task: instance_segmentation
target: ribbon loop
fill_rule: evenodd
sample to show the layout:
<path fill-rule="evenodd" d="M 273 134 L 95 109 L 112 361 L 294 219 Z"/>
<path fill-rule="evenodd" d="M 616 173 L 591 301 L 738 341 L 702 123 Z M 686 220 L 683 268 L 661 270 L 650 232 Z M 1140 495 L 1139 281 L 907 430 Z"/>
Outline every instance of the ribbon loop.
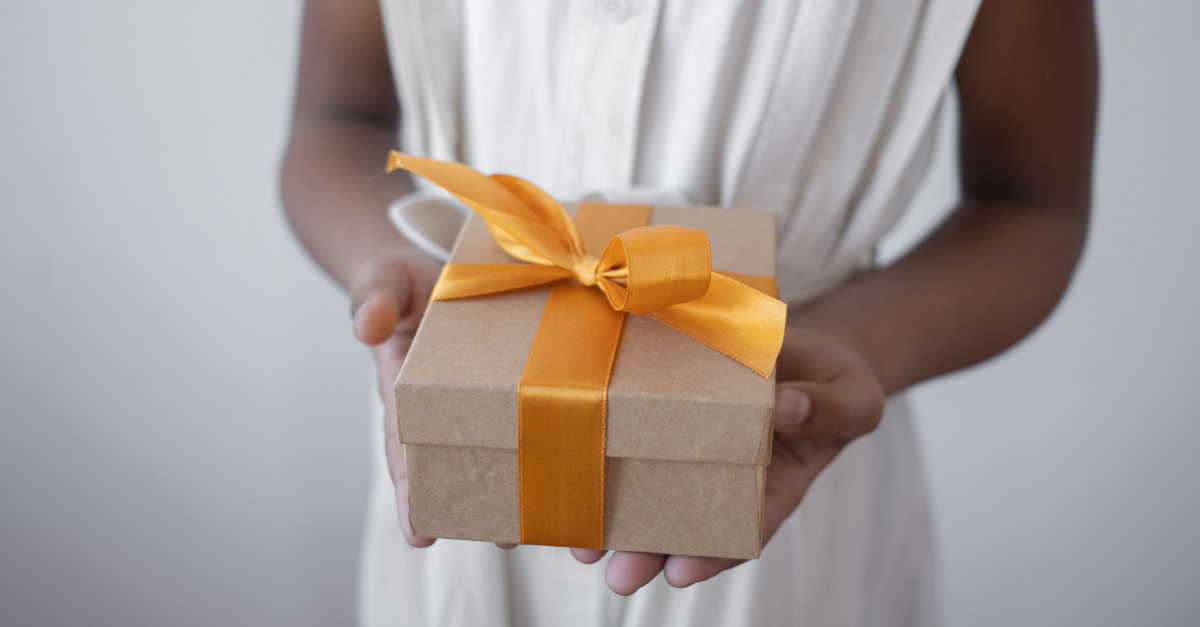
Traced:
<path fill-rule="evenodd" d="M 502 175 L 487 176 L 463 164 L 426 159 L 391 151 L 387 166 L 388 172 L 404 169 L 419 175 L 447 190 L 482 216 L 497 243 L 512 257 L 537 265 L 554 265 L 570 270 L 583 253 L 583 247 L 574 222 L 560 204 L 538 187 L 523 179 Z"/>
<path fill-rule="evenodd" d="M 598 283 L 615 310 L 641 315 L 653 313 L 670 306 L 699 299 L 707 292 L 712 272 L 710 243 L 704 230 L 670 225 L 631 228 L 610 241 L 601 258 Z"/>

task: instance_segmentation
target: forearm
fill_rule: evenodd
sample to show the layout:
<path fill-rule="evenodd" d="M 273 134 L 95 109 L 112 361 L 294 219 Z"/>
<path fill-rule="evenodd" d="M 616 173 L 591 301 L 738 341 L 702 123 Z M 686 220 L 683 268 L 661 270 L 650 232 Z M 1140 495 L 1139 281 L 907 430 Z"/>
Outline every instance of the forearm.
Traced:
<path fill-rule="evenodd" d="M 290 224 L 304 246 L 323 268 L 343 287 L 350 287 L 355 272 L 364 260 L 388 251 L 409 246 L 390 223 L 386 214 L 388 203 L 412 190 L 410 178 L 402 175 L 383 176 L 386 155 L 396 144 L 395 131 L 390 125 L 352 116 L 329 115 L 297 118 L 285 157 L 281 177 L 283 201 Z"/>
<path fill-rule="evenodd" d="M 287 216 L 296 234 L 315 260 L 343 287 L 352 289 L 365 262 L 399 250 L 407 254 L 414 251 L 390 224 L 385 211 L 390 202 L 411 190 L 411 182 L 403 175 L 383 176 L 388 151 L 396 147 L 400 112 L 392 78 L 379 4 L 374 0 L 306 0 L 292 131 L 281 174 L 282 195 Z"/>
<path fill-rule="evenodd" d="M 924 380 L 974 364 L 1000 353 L 1028 334 L 1049 314 L 1065 290 L 1082 248 L 1086 229 L 1086 209 L 1038 207 L 1026 204 L 981 199 L 964 202 L 922 243 L 892 266 L 871 272 L 810 307 L 795 313 L 791 323 L 797 329 L 814 329 L 837 337 L 857 349 L 872 367 L 886 393 L 892 393 Z"/>
<path fill-rule="evenodd" d="M 1097 52 L 1091 3 L 1087 0 L 984 0 L 955 73 L 960 108 L 959 175 L 964 202 L 924 242 L 892 266 L 872 272 L 794 317 L 795 327 L 821 330 L 850 344 L 869 363 L 886 393 L 980 362 L 1015 344 L 1045 319 L 1063 294 L 1082 250 L 1090 205 L 1091 167 L 1097 93 Z"/>

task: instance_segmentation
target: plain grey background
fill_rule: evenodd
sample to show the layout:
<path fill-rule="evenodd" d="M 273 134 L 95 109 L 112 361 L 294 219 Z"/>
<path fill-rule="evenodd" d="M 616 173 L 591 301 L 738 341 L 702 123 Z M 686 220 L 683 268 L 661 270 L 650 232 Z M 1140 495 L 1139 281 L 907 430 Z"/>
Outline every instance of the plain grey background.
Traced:
<path fill-rule="evenodd" d="M 358 537 L 365 497 L 370 355 L 352 341 L 347 302 L 294 243 L 278 207 L 276 173 L 287 127 L 301 5 L 297 0 L 189 2 L 43 0 L 0 4 L 0 625 L 330 625 L 352 621 Z M 1081 268 L 1061 308 L 1029 340 L 987 365 L 924 385 L 915 392 L 926 464 L 934 492 L 947 625 L 1193 625 L 1200 621 L 1200 530 L 1198 388 L 1200 215 L 1197 210 L 1200 4 L 1191 0 L 1103 1 L 1098 6 L 1103 71 L 1093 230 Z M 912 242 L 952 201 L 952 128 L 948 119 L 937 164 L 911 215 L 885 247 L 890 255 Z"/>

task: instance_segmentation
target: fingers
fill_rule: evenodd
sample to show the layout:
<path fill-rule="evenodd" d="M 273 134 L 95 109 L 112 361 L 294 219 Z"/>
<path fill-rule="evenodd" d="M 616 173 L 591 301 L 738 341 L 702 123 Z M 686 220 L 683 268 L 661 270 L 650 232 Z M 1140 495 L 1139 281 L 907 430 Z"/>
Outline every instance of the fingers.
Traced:
<path fill-rule="evenodd" d="M 402 309 L 399 297 L 394 289 L 377 284 L 355 293 L 352 303 L 352 309 L 354 317 L 354 331 L 357 338 L 364 343 L 373 346 L 383 343 L 392 335 L 399 321 Z"/>
<path fill-rule="evenodd" d="M 778 385 L 777 390 L 775 426 L 775 430 L 787 433 L 792 433 L 808 418 L 811 410 L 811 397 L 799 389 L 792 383 Z"/>
<path fill-rule="evenodd" d="M 708 579 L 730 568 L 742 564 L 745 560 L 655 554 L 615 551 L 606 567 L 605 575 L 608 586 L 616 593 L 627 597 L 651 582 L 660 572 L 664 572 L 667 582 L 674 587 L 683 588 Z M 571 549 L 577 559 L 590 564 L 599 559 L 605 552 L 582 549 Z M 576 553 L 589 550 L 587 555 Z M 595 558 L 588 561 L 584 557 Z"/>
<path fill-rule="evenodd" d="M 777 389 L 776 431 L 789 436 L 811 438 L 834 438 L 855 437 L 871 431 L 877 426 L 882 414 L 884 402 L 883 393 L 877 382 L 867 373 L 852 369 L 840 374 L 830 382 L 794 381 L 780 384 Z"/>
<path fill-rule="evenodd" d="M 411 529 L 408 514 L 408 506 L 407 485 L 404 476 L 395 480 L 395 487 L 397 510 L 400 526 L 404 534 L 406 541 L 412 546 L 418 548 L 424 548 L 432 545 L 436 539 L 415 536 Z"/>
<path fill-rule="evenodd" d="M 413 291 L 417 290 L 426 295 L 436 275 L 436 269 L 431 260 L 415 251 L 400 250 L 370 260 L 359 268 L 351 284 L 351 307 L 356 338 L 373 347 L 377 362 L 380 392 L 385 408 L 383 420 L 385 448 L 389 472 L 394 484 L 398 521 L 408 543 L 415 547 L 426 547 L 434 544 L 434 539 L 415 536 L 410 526 L 404 448 L 398 437 L 393 392 L 393 384 L 411 340 L 411 332 L 420 313 L 413 305 Z M 400 333 L 404 322 L 409 326 L 409 334 Z"/>
<path fill-rule="evenodd" d="M 667 582 L 674 587 L 683 588 L 708 579 L 728 569 L 741 564 L 745 560 L 739 560 L 716 558 L 673 555 L 666 558 L 664 566 L 664 572 Z"/>
<path fill-rule="evenodd" d="M 661 554 L 626 552 L 614 552 L 606 567 L 605 576 L 608 585 L 615 593 L 627 596 L 632 594 L 651 581 L 662 571 L 666 556 Z"/>
<path fill-rule="evenodd" d="M 415 250 L 400 250 L 372 259 L 360 267 L 350 285 L 352 298 L 351 308 L 356 336 L 367 345 L 377 345 L 387 340 L 395 331 L 398 324 L 414 329 L 437 274 L 437 265 L 433 260 Z"/>
<path fill-rule="evenodd" d="M 385 450 L 389 472 L 394 484 L 398 522 L 404 534 L 406 540 L 411 546 L 419 548 L 428 547 L 434 543 L 434 539 L 416 536 L 412 532 L 409 518 L 407 484 L 404 444 L 399 441 L 393 407 L 395 403 L 385 395 L 386 412 L 384 417 L 385 439 Z"/>
<path fill-rule="evenodd" d="M 391 405 L 390 401 L 387 405 L 388 409 L 384 416 L 385 432 L 385 451 L 389 474 L 393 481 L 398 521 L 407 542 L 412 546 L 420 548 L 429 546 L 434 543 L 434 539 L 415 536 L 410 527 L 404 445 L 397 439 L 395 421 L 392 417 Z"/>
<path fill-rule="evenodd" d="M 579 548 L 571 548 L 570 551 L 573 556 L 580 562 L 584 564 L 593 564 L 600 560 L 606 553 L 606 551 L 602 550 Z"/>

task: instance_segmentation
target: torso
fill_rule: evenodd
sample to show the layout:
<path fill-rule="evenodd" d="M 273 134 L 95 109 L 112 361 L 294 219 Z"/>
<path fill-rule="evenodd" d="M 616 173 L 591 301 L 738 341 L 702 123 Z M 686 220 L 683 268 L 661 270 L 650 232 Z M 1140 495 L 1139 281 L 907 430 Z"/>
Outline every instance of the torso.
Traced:
<path fill-rule="evenodd" d="M 403 143 L 407 152 L 466 162 L 485 172 L 507 172 L 530 180 L 566 201 L 590 192 L 648 188 L 682 194 L 690 203 L 765 208 L 779 213 L 779 280 L 782 298 L 794 304 L 815 297 L 871 263 L 875 244 L 906 207 L 930 156 L 936 115 L 979 0 L 597 0 L 593 2 L 382 0 L 404 119 Z M 362 617 L 367 624 L 750 625 L 762 624 L 925 625 L 935 622 L 928 509 L 912 423 L 903 399 L 894 399 L 878 431 L 852 444 L 818 479 L 802 505 L 765 549 L 762 558 L 684 591 L 672 590 L 660 579 L 628 600 L 606 591 L 601 568 L 575 564 L 563 549 L 524 546 L 507 553 L 483 543 L 441 541 L 428 551 L 408 548 L 399 535 L 387 474 L 377 445 L 374 487 L 364 551 Z"/>

